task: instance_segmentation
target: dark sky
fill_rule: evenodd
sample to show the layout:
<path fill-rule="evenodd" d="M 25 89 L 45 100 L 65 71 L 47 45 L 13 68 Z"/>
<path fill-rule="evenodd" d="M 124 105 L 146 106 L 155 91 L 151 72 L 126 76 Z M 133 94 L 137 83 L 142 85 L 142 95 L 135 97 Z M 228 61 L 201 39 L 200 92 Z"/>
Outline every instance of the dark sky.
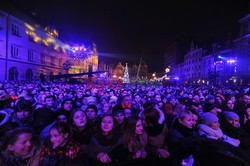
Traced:
<path fill-rule="evenodd" d="M 104 0 L 91 0 L 87 1 L 81 0 L 72 0 L 68 1 L 62 0 L 32 0 L 10 0 L 18 5 L 26 11 L 35 11 L 43 24 L 53 24 L 59 31 L 61 38 L 67 41 L 72 41 L 78 43 L 87 43 L 96 42 L 99 53 L 105 53 L 105 55 L 116 56 L 122 58 L 127 58 L 131 60 L 139 60 L 142 53 L 144 59 L 149 66 L 149 71 L 159 71 L 163 69 L 163 57 L 166 47 L 172 42 L 176 40 L 195 40 L 199 42 L 203 42 L 207 40 L 216 40 L 222 36 L 230 32 L 235 33 L 239 32 L 239 25 L 238 20 L 247 13 L 249 6 L 249 0 L 201 0 L 197 1 L 191 0 L 166 0 L 138 1 L 118 0 L 114 1 Z"/>

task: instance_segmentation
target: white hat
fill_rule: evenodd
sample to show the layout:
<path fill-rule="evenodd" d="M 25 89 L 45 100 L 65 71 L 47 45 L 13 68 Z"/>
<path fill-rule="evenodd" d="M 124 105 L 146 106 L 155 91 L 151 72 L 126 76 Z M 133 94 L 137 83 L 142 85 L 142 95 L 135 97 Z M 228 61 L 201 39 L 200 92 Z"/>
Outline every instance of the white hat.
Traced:
<path fill-rule="evenodd" d="M 88 103 L 91 102 L 96 102 L 96 101 L 95 97 L 91 96 L 90 95 L 87 99 Z"/>
<path fill-rule="evenodd" d="M 110 99 L 110 101 L 115 101 L 116 102 L 117 101 L 117 97 L 115 96 L 111 96 Z"/>

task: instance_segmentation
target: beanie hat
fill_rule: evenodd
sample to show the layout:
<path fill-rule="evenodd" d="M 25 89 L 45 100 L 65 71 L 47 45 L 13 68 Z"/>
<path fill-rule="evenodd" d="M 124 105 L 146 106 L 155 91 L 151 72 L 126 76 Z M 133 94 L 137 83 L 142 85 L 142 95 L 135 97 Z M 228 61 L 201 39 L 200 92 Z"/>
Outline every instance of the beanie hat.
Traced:
<path fill-rule="evenodd" d="M 217 106 L 214 104 L 209 103 L 205 103 L 203 107 L 203 111 L 205 112 L 209 112 L 214 108 Z"/>
<path fill-rule="evenodd" d="M 100 99 L 101 102 L 103 99 L 107 99 L 105 100 L 108 101 L 108 98 L 105 96 L 102 96 Z"/>
<path fill-rule="evenodd" d="M 218 118 L 215 114 L 208 112 L 202 114 L 200 120 L 201 118 L 201 123 L 206 125 L 210 125 L 211 123 L 218 122 Z"/>
<path fill-rule="evenodd" d="M 188 105 L 186 106 L 191 107 L 192 105 L 198 107 L 199 105 L 199 103 L 191 101 L 186 104 Z"/>
<path fill-rule="evenodd" d="M 114 116 L 118 114 L 122 114 L 125 115 L 125 111 L 122 109 L 116 109 L 112 111 L 112 113 Z"/>
<path fill-rule="evenodd" d="M 220 94 L 217 94 L 216 97 L 220 97 L 222 99 L 220 100 L 225 100 L 225 97 Z"/>
<path fill-rule="evenodd" d="M 230 111 L 224 111 L 223 113 L 225 117 L 225 119 L 229 119 L 234 118 L 240 119 L 238 115 L 234 112 Z"/>
<path fill-rule="evenodd" d="M 117 101 L 117 97 L 115 96 L 111 96 L 110 98 L 110 102 L 112 100 L 116 102 Z"/>
<path fill-rule="evenodd" d="M 2 110 L 0 112 L 0 126 L 1 126 L 7 122 L 8 122 L 9 118 L 9 114 L 6 112 Z"/>
<path fill-rule="evenodd" d="M 89 108 L 95 110 L 96 114 L 98 111 L 98 110 L 96 106 L 94 105 L 88 105 L 86 109 L 87 111 Z"/>
<path fill-rule="evenodd" d="M 32 110 L 32 102 L 28 100 L 19 100 L 16 105 L 14 111 L 16 112 L 26 110 L 24 111 L 28 111 L 31 112 Z"/>
<path fill-rule="evenodd" d="M 216 98 L 212 95 L 207 95 L 207 99 L 210 100 L 210 99 L 214 99 Z"/>
<path fill-rule="evenodd" d="M 95 102 L 96 102 L 96 101 L 95 97 L 91 96 L 87 98 L 89 104 L 89 102 Z"/>

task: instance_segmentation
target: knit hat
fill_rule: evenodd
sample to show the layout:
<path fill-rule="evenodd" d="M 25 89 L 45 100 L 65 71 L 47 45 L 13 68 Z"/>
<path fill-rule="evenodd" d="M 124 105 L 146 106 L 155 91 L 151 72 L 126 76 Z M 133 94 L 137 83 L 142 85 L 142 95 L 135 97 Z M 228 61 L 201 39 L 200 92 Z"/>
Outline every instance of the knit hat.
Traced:
<path fill-rule="evenodd" d="M 89 102 L 95 102 L 96 102 L 96 101 L 95 97 L 91 96 L 87 98 L 89 104 Z"/>
<path fill-rule="evenodd" d="M 207 95 L 207 99 L 210 100 L 210 99 L 214 99 L 216 98 L 212 95 Z"/>
<path fill-rule="evenodd" d="M 201 119 L 201 123 L 206 125 L 210 125 L 211 123 L 218 122 L 218 118 L 215 114 L 208 112 L 204 113 L 203 113 L 200 118 Z"/>
<path fill-rule="evenodd" d="M 186 106 L 191 107 L 192 105 L 198 107 L 199 105 L 199 103 L 191 101 L 186 104 L 188 105 Z"/>
<path fill-rule="evenodd" d="M 86 109 L 87 111 L 89 108 L 95 110 L 96 114 L 98 111 L 98 110 L 96 106 L 94 105 L 88 105 Z"/>
<path fill-rule="evenodd" d="M 217 106 L 214 104 L 209 103 L 205 103 L 203 107 L 203 111 L 205 112 L 209 112 L 214 108 Z"/>
<path fill-rule="evenodd" d="M 9 118 L 9 114 L 3 110 L 1 110 L 0 113 L 0 126 L 1 126 L 7 122 L 8 122 Z"/>
<path fill-rule="evenodd" d="M 125 115 L 125 111 L 122 109 L 117 109 L 116 111 L 116 109 L 112 111 L 112 113 L 114 116 L 118 114 L 122 114 Z"/>
<path fill-rule="evenodd" d="M 225 119 L 229 119 L 234 118 L 240 119 L 238 115 L 234 112 L 230 111 L 224 111 L 223 113 L 225 117 Z"/>
<path fill-rule="evenodd" d="M 101 102 L 103 99 L 107 99 L 105 100 L 108 101 L 108 98 L 105 96 L 102 96 L 100 99 Z"/>
<path fill-rule="evenodd" d="M 225 100 L 225 97 L 220 94 L 217 94 L 216 97 L 220 97 L 222 99 L 220 100 Z"/>
<path fill-rule="evenodd" d="M 115 96 L 111 96 L 110 99 L 110 101 L 115 101 L 116 102 L 117 101 L 117 97 Z"/>

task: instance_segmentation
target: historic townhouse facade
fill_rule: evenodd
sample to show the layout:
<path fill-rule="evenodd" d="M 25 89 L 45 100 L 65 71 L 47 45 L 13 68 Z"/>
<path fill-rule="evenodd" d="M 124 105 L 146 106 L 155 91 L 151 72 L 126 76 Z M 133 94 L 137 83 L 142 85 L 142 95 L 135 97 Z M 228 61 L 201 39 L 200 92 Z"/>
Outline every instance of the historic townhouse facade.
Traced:
<path fill-rule="evenodd" d="M 202 48 L 198 48 L 198 46 L 195 46 L 193 42 L 192 41 L 190 49 L 184 57 L 184 77 L 189 80 L 195 80 L 199 78 L 200 78 L 201 74 L 200 58 L 202 57 Z"/>
<path fill-rule="evenodd" d="M 84 60 L 74 59 L 74 53 L 70 45 L 67 44 L 58 39 L 58 34 L 57 30 L 49 27 L 47 27 L 44 29 L 37 24 L 31 21 L 23 20 L 12 15 L 2 10 L 0 10 L 0 80 L 32 80 L 38 78 L 39 74 L 42 73 L 48 76 L 53 75 L 62 74 L 68 72 L 63 68 L 63 64 L 68 61 L 73 65 L 69 71 L 72 73 L 78 73 L 83 71 L 87 71 L 92 67 L 92 71 L 96 71 L 98 64 L 98 56 L 95 44 L 92 48 L 91 52 L 91 56 L 89 56 Z"/>
<path fill-rule="evenodd" d="M 170 68 L 172 71 L 170 76 L 173 81 L 177 78 L 181 82 L 204 83 L 208 84 L 211 83 L 221 83 L 219 84 L 228 83 L 241 84 L 250 82 L 250 13 L 238 21 L 241 27 L 240 32 L 236 39 L 229 40 L 219 43 L 214 43 L 210 51 L 204 50 L 208 48 L 199 48 L 192 43 L 191 42 L 191 46 L 186 55 L 184 55 L 184 62 L 178 64 Z"/>

